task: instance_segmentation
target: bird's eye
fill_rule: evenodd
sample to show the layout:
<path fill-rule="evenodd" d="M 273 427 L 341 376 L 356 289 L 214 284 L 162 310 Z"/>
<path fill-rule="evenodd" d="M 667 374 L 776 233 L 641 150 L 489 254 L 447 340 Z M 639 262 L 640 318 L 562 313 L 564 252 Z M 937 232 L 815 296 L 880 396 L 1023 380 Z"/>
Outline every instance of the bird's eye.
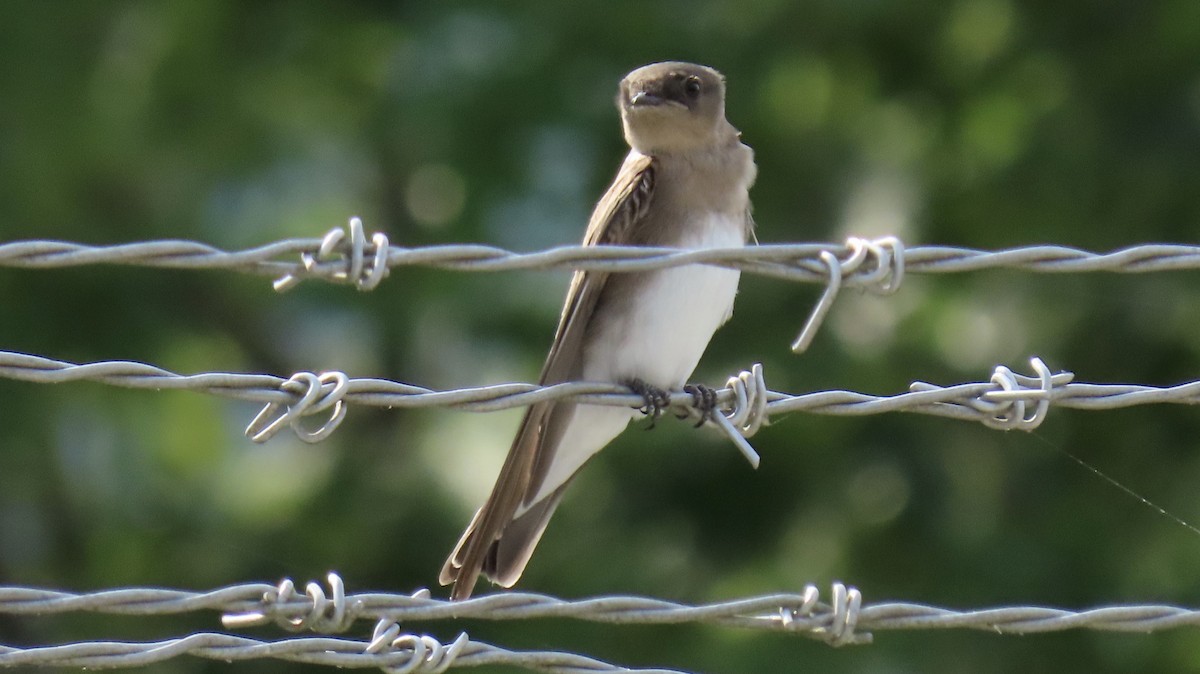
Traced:
<path fill-rule="evenodd" d="M 694 98 L 701 92 L 701 83 L 699 78 L 693 76 L 686 79 L 684 86 L 684 88 L 687 95 Z"/>

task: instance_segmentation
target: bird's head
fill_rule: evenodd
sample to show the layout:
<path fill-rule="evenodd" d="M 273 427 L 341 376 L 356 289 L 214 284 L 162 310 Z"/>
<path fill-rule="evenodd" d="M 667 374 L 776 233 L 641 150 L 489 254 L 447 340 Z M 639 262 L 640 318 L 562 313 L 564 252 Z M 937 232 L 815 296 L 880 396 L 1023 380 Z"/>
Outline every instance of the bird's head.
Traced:
<path fill-rule="evenodd" d="M 644 154 L 651 155 L 666 152 L 678 152 L 713 146 L 735 132 L 725 119 L 725 78 L 717 71 L 709 67 L 683 62 L 664 62 L 644 66 L 631 72 L 621 81 L 617 101 L 621 114 L 626 139 L 632 148 Z"/>

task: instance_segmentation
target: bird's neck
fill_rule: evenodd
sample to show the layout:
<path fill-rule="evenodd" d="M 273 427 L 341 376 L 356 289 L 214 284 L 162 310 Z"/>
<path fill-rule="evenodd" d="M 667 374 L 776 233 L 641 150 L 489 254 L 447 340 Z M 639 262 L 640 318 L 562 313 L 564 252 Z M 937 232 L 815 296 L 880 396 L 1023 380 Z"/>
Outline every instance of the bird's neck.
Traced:
<path fill-rule="evenodd" d="M 651 155 L 660 168 L 660 175 L 664 173 L 673 176 L 687 177 L 698 184 L 699 190 L 693 194 L 703 194 L 709 191 L 705 187 L 721 192 L 729 191 L 745 195 L 757 176 L 753 150 L 742 142 L 735 129 L 731 134 L 723 137 L 716 143 L 677 150 L 655 153 Z M 724 194 L 713 194 L 719 198 L 726 198 Z"/>
<path fill-rule="evenodd" d="M 744 218 L 749 208 L 748 191 L 755 179 L 756 169 L 753 159 L 753 151 L 734 136 L 732 142 L 692 148 L 685 151 L 662 152 L 651 155 L 655 166 L 655 201 L 672 204 L 670 211 L 681 213 L 719 214 L 731 219 Z M 641 154 L 635 149 L 632 154 Z"/>

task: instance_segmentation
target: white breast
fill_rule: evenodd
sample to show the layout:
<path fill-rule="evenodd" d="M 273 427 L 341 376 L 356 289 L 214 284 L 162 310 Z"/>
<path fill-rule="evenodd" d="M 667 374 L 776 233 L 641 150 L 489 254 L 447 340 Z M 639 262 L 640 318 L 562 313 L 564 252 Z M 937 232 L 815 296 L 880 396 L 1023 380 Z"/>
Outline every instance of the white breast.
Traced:
<path fill-rule="evenodd" d="M 730 317 L 739 279 L 740 271 L 704 265 L 690 265 L 648 273 L 633 302 L 621 305 L 623 310 L 606 312 L 601 323 L 594 327 L 584 351 L 583 378 L 589 381 L 624 382 L 635 377 L 663 389 L 679 389 L 692 374 L 714 332 Z M 534 502 L 547 496 L 571 476 L 593 455 L 620 433 L 637 412 L 627 408 L 581 405 L 575 407 L 572 418 Z M 685 248 L 726 248 L 744 246 L 744 221 L 714 214 L 694 228 L 675 245 Z"/>
<path fill-rule="evenodd" d="M 619 381 L 635 377 L 664 389 L 678 389 L 691 376 L 713 334 L 730 317 L 739 279 L 740 271 L 705 265 L 688 265 L 650 273 L 629 310 L 617 315 L 609 314 L 605 324 L 597 329 L 597 338 L 591 339 L 584 357 L 584 378 L 593 381 Z M 696 223 L 676 245 L 683 248 L 726 248 L 744 246 L 744 221 L 721 214 L 711 214 L 704 223 Z"/>

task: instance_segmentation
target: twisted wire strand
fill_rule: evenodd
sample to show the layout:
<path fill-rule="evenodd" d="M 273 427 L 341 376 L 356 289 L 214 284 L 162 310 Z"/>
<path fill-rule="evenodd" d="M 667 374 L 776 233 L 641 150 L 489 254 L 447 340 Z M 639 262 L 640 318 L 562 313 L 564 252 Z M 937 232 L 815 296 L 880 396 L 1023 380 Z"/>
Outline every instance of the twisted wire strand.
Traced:
<path fill-rule="evenodd" d="M 964 272 L 988 268 L 1010 268 L 1053 273 L 1104 271 L 1131 273 L 1200 268 L 1200 246 L 1146 244 L 1101 254 L 1063 246 L 1034 246 L 997 251 L 932 246 L 909 249 L 894 235 L 873 240 L 851 237 L 843 244 L 774 244 L 722 249 L 690 249 L 626 246 L 567 246 L 529 253 L 516 253 L 495 247 L 478 245 L 447 245 L 418 248 L 392 247 L 385 233 L 377 232 L 368 239 L 361 218 L 351 217 L 346 228 L 335 227 L 321 239 L 292 239 L 240 251 L 225 251 L 199 242 L 168 240 L 104 246 L 40 240 L 0 243 L 0 267 L 53 268 L 87 264 L 119 264 L 174 268 L 214 268 L 274 275 L 276 291 L 287 291 L 309 277 L 350 284 L 365 292 L 376 288 L 394 267 L 416 265 L 468 271 L 498 271 L 520 269 L 575 269 L 611 271 L 641 271 L 698 263 L 729 267 L 780 279 L 825 283 L 826 287 L 791 347 L 796 354 L 808 349 L 842 287 L 860 288 L 881 295 L 896 293 L 906 271 L 932 273 Z M 277 258 L 298 255 L 299 261 L 284 261 Z"/>
<path fill-rule="evenodd" d="M 105 361 L 81 364 L 0 350 L 0 378 L 40 383 L 89 381 L 130 388 L 191 390 L 268 405 L 246 432 L 259 442 L 272 432 L 306 414 L 333 409 L 330 421 L 317 432 L 307 432 L 310 440 L 326 437 L 345 415 L 343 403 L 405 409 L 442 407 L 475 412 L 486 412 L 569 398 L 582 403 L 639 408 L 644 401 L 625 387 L 608 383 L 569 382 L 546 387 L 521 382 L 440 391 L 381 378 L 350 378 L 342 373 L 299 373 L 290 379 L 264 374 L 221 373 L 179 374 L 148 364 L 130 361 Z M 1171 386 L 1073 383 L 1071 373 L 1052 374 L 1039 359 L 1032 360 L 1037 377 L 1019 376 L 1001 365 L 989 381 L 941 386 L 916 381 L 908 392 L 888 396 L 841 390 L 791 394 L 768 390 L 760 370 L 730 378 L 728 385 L 717 392 L 718 403 L 733 410 L 721 427 L 748 436 L 771 416 L 798 411 L 824 415 L 859 416 L 895 412 L 912 412 L 980 422 L 996 427 L 1033 429 L 1042 422 L 1049 407 L 1095 410 L 1154 404 L 1200 404 L 1200 380 Z M 698 413 L 693 395 L 680 391 L 669 394 L 671 408 Z M 760 419 L 746 420 L 747 407 L 752 407 Z M 265 412 L 287 411 L 272 421 Z M 1033 415 L 1026 414 L 1026 408 L 1037 408 Z"/>
<path fill-rule="evenodd" d="M 370 642 L 343 638 L 303 637 L 269 641 L 219 633 L 204 632 L 177 638 L 151 642 L 94 641 L 40 647 L 22 648 L 0 645 L 0 667 L 61 667 L 94 668 L 140 667 L 162 662 L 185 655 L 228 662 L 267 658 L 288 662 L 324 665 L 342 668 L 380 668 L 392 674 L 435 674 L 451 667 L 475 667 L 489 665 L 511 666 L 548 674 L 587 674 L 603 672 L 634 672 L 640 674 L 686 674 L 677 670 L 659 669 L 629 669 L 577 654 L 549 651 L 512 651 L 485 643 L 466 639 L 464 634 L 449 648 L 427 635 L 399 635 L 385 648 L 377 652 L 367 652 Z"/>
<path fill-rule="evenodd" d="M 410 595 L 380 592 L 351 594 L 319 602 L 306 595 L 279 596 L 278 586 L 250 582 L 203 592 L 155 588 L 123 588 L 91 593 L 76 593 L 27 587 L 0 587 L 0 615 L 51 615 L 78 612 L 148 616 L 207 611 L 223 612 L 227 626 L 238 627 L 282 621 L 312 620 L 314 611 L 331 614 L 339 611 L 353 618 L 339 627 L 343 630 L 361 618 L 399 622 L 462 620 L 520 620 L 560 618 L 599 623 L 629 625 L 702 624 L 805 635 L 827 640 L 831 625 L 853 621 L 852 629 L 861 630 L 854 643 L 869 643 L 871 630 L 975 629 L 1015 635 L 1079 629 L 1142 633 L 1200 626 L 1200 610 L 1164 604 L 1115 605 L 1079 610 L 1032 606 L 1008 606 L 961 610 L 907 602 L 861 603 L 855 608 L 849 602 L 857 591 L 835 582 L 833 602 L 821 603 L 815 585 L 798 594 L 773 594 L 695 605 L 637 596 L 612 596 L 567 600 L 536 593 L 506 591 L 454 602 L 431 597 L 425 590 Z"/>
<path fill-rule="evenodd" d="M 390 269 L 411 265 L 462 271 L 501 271 L 543 269 L 579 269 L 609 271 L 640 271 L 701 263 L 739 268 L 744 271 L 798 281 L 827 283 L 829 274 L 822 252 L 844 261 L 860 252 L 854 238 L 846 243 L 781 243 L 726 249 L 693 250 L 669 248 L 617 246 L 563 246 L 524 254 L 486 245 L 468 244 L 407 248 L 386 244 L 386 238 L 355 236 L 362 224 L 352 219 L 350 237 L 337 227 L 323 238 L 294 238 L 231 252 L 198 241 L 160 240 L 113 245 L 91 245 L 61 241 L 29 240 L 0 243 L 0 267 L 43 269 L 102 264 L 181 269 L 221 269 L 276 277 L 315 278 L 337 282 L 357 282 L 367 263 L 364 258 L 380 257 L 379 263 Z M 992 251 L 948 246 L 903 247 L 903 267 L 909 273 L 954 273 L 1004 268 L 1049 273 L 1113 272 L 1136 273 L 1200 269 L 1200 246 L 1169 244 L 1143 244 L 1103 253 L 1056 245 L 1037 245 Z M 864 265 L 842 279 L 842 283 L 852 287 L 880 274 L 878 265 Z"/>

